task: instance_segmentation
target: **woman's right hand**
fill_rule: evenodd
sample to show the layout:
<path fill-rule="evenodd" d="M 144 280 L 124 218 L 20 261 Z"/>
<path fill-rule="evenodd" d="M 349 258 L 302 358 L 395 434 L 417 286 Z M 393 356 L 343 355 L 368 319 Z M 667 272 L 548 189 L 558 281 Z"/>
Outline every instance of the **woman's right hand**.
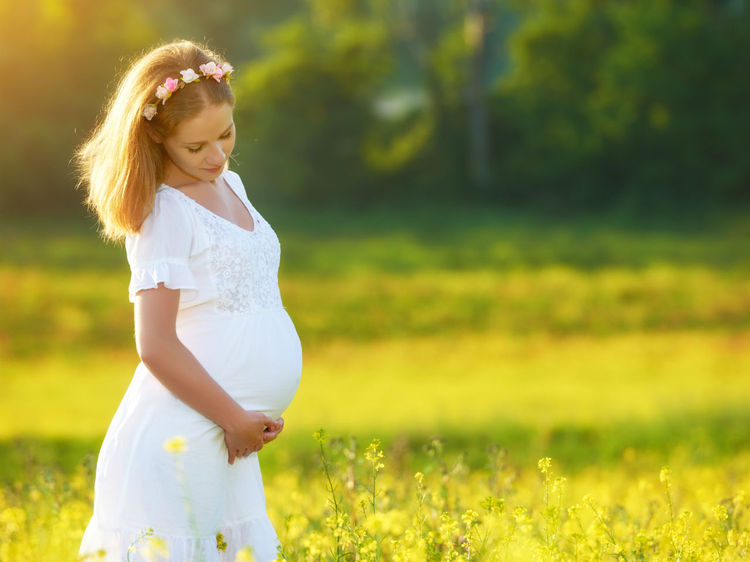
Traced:
<path fill-rule="evenodd" d="M 243 457 L 260 450 L 264 443 L 264 433 L 267 428 L 273 431 L 280 430 L 279 423 L 261 412 L 244 410 L 243 413 L 234 420 L 231 426 L 224 428 L 224 438 L 228 453 L 228 464 L 233 464 L 236 457 Z"/>

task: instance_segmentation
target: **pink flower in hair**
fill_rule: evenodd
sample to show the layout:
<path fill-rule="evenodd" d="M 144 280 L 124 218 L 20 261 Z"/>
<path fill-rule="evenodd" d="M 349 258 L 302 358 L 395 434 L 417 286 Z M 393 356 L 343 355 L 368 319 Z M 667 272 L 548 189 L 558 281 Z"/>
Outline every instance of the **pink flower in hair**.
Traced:
<path fill-rule="evenodd" d="M 179 84 L 179 80 L 174 78 L 168 77 L 165 82 L 164 86 L 167 90 L 169 93 L 173 92 L 177 89 Z"/>
<path fill-rule="evenodd" d="M 172 93 L 190 83 L 200 80 L 201 76 L 191 68 L 180 71 L 182 79 L 169 77 L 165 80 L 164 84 L 158 86 L 156 90 L 155 97 L 161 100 L 163 106 Z M 226 62 L 217 64 L 211 60 L 210 62 L 200 65 L 199 68 L 203 76 L 212 78 L 219 83 L 224 76 L 228 80 L 234 69 L 232 65 Z M 149 104 L 143 109 L 142 114 L 149 121 L 157 114 L 157 104 Z"/>
<path fill-rule="evenodd" d="M 163 86 L 161 85 L 157 87 L 157 88 L 155 96 L 159 99 L 163 99 L 162 104 L 164 104 L 167 98 L 171 95 L 169 91 Z"/>
<path fill-rule="evenodd" d="M 209 62 L 199 66 L 200 71 L 206 76 L 212 76 L 216 73 L 217 67 L 214 62 Z"/>

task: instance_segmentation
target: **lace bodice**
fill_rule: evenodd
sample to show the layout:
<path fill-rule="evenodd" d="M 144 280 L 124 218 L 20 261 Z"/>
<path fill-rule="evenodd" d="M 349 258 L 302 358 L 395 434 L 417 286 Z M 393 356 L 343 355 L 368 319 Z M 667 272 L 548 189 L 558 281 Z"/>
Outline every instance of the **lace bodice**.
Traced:
<path fill-rule="evenodd" d="M 233 313 L 243 313 L 265 308 L 276 308 L 282 306 L 277 277 L 280 260 L 280 246 L 278 238 L 272 228 L 251 205 L 246 204 L 254 223 L 254 231 L 249 231 L 212 212 L 178 190 L 175 190 L 195 208 L 200 222 L 205 228 L 210 238 L 208 250 L 210 257 L 210 265 L 218 293 L 216 306 L 220 310 Z"/>
<path fill-rule="evenodd" d="M 280 259 L 280 244 L 275 232 L 248 200 L 239 177 L 235 172 L 225 171 L 223 177 L 253 218 L 253 230 L 249 231 L 214 213 L 178 189 L 163 184 L 157 191 L 153 209 L 137 235 L 129 235 L 126 239 L 126 248 L 132 272 L 130 287 L 130 299 L 133 303 L 136 293 L 142 289 L 155 288 L 160 282 L 170 289 L 180 289 L 180 309 L 207 304 L 213 305 L 216 311 L 233 314 L 243 314 L 271 308 L 281 308 L 282 304 L 278 284 L 278 271 Z"/>

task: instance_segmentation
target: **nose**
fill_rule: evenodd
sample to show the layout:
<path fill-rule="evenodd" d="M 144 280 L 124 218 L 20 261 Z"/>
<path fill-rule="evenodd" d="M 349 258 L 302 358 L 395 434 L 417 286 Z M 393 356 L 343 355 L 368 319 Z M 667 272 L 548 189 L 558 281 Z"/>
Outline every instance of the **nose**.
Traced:
<path fill-rule="evenodd" d="M 216 143 L 213 149 L 210 153 L 207 158 L 207 162 L 213 167 L 223 164 L 226 159 L 226 155 L 222 148 L 220 143 Z"/>

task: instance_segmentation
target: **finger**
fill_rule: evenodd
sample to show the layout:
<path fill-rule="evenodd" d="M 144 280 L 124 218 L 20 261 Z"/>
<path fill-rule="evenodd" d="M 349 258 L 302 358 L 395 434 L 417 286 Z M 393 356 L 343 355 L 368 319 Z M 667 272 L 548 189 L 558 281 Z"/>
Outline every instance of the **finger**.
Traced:
<path fill-rule="evenodd" d="M 281 430 L 277 431 L 269 431 L 265 433 L 264 434 L 264 443 L 267 443 L 273 440 L 279 435 L 280 431 Z"/>
<path fill-rule="evenodd" d="M 264 433 L 264 442 L 267 442 L 277 437 L 283 429 L 283 423 L 281 423 L 276 429 L 270 430 L 266 430 Z"/>
<path fill-rule="evenodd" d="M 233 459 L 231 451 L 229 442 L 228 441 L 226 431 L 224 435 L 224 440 L 228 455 L 228 463 L 231 464 L 233 463 Z"/>

